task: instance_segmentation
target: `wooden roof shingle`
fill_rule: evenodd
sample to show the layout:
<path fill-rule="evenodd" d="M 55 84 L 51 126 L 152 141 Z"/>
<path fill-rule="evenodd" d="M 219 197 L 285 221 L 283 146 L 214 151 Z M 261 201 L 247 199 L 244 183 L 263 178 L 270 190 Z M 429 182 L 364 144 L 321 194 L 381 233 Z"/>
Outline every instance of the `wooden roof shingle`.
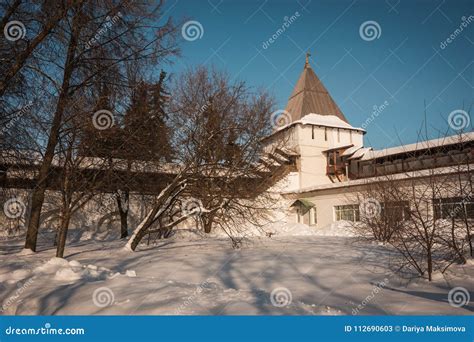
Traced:
<path fill-rule="evenodd" d="M 286 111 L 290 113 L 293 122 L 299 120 L 306 115 L 311 113 L 323 115 L 334 115 L 348 123 L 346 118 L 322 83 L 316 75 L 307 60 L 303 71 L 287 103 Z"/>

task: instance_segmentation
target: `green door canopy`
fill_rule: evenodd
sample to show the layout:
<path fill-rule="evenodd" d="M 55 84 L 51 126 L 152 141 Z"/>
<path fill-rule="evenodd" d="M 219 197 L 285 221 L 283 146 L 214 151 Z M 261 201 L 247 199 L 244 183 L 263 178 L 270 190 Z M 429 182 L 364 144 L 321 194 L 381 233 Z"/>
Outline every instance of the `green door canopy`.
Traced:
<path fill-rule="evenodd" d="M 299 199 L 297 200 L 291 204 L 291 207 L 298 206 L 303 206 L 305 209 L 305 211 L 309 210 L 310 208 L 315 207 L 315 204 L 308 200 L 304 199 Z"/>

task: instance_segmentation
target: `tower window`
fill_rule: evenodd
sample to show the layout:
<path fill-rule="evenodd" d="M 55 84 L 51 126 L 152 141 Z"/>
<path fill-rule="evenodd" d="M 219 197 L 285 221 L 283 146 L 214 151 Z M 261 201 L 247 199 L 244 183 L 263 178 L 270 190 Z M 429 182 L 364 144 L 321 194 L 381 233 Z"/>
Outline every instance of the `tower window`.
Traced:
<path fill-rule="evenodd" d="M 340 129 L 337 129 L 337 141 L 340 142 Z"/>
<path fill-rule="evenodd" d="M 313 141 L 315 137 L 314 134 L 314 126 L 312 126 L 312 137 Z"/>
<path fill-rule="evenodd" d="M 325 141 L 327 141 L 327 129 L 325 126 L 324 133 Z"/>

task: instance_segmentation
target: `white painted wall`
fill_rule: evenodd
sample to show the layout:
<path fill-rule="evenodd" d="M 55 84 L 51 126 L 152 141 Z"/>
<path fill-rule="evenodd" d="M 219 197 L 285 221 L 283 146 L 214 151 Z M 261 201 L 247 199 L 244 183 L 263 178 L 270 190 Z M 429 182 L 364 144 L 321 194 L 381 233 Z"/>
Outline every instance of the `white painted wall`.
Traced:
<path fill-rule="evenodd" d="M 324 151 L 333 147 L 351 145 L 363 147 L 363 133 L 356 130 L 341 129 L 307 125 L 298 125 L 293 127 L 297 132 L 298 141 L 297 145 L 300 156 L 299 165 L 299 185 L 300 189 L 318 185 L 331 183 L 330 178 L 326 176 L 326 171 L 327 159 Z M 314 139 L 313 136 L 313 129 L 314 131 Z"/>

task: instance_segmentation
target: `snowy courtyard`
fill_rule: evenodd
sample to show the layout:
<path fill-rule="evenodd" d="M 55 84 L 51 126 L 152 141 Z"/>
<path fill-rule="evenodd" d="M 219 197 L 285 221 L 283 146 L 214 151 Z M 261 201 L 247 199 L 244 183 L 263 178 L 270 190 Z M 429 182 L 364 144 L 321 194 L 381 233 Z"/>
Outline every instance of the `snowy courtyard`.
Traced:
<path fill-rule="evenodd" d="M 229 240 L 221 238 L 171 238 L 154 245 L 143 245 L 134 253 L 124 250 L 125 241 L 78 240 L 69 246 L 64 259 L 54 258 L 55 248 L 42 246 L 37 254 L 22 253 L 22 240 L 1 242 L 0 271 L 0 291 L 4 314 L 31 315 L 197 315 L 430 315 L 434 314 L 469 315 L 474 314 L 474 267 L 471 261 L 465 266 L 452 266 L 445 275 L 437 274 L 433 282 L 395 273 L 394 252 L 385 246 L 358 241 L 352 237 L 322 236 L 277 236 L 272 238 L 256 237 L 245 240 L 241 248 L 233 249 Z M 448 303 L 448 291 L 457 286 L 470 290 L 471 302 L 461 308 Z"/>

